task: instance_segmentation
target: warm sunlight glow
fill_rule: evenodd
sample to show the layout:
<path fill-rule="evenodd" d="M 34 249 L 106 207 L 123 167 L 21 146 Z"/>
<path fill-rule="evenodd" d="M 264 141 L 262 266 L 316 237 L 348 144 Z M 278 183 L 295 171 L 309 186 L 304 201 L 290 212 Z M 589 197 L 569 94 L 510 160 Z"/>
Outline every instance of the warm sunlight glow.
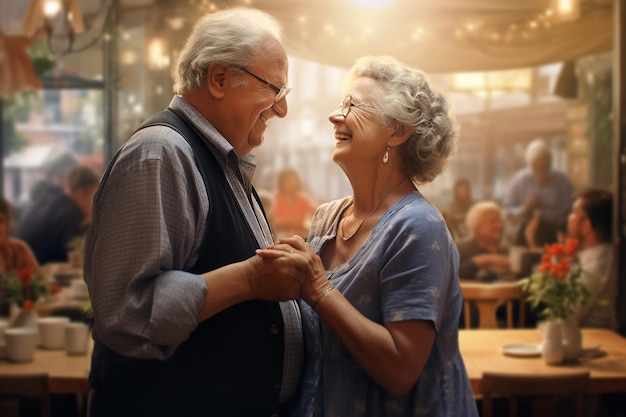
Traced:
<path fill-rule="evenodd" d="M 352 3 L 359 6 L 371 8 L 379 8 L 387 6 L 394 2 L 392 1 L 394 0 L 351 0 Z"/>
<path fill-rule="evenodd" d="M 169 67 L 170 63 L 170 58 L 168 54 L 168 49 L 167 45 L 163 39 L 159 37 L 154 37 L 150 42 L 148 46 L 148 62 L 150 69 L 157 70 L 161 70 Z"/>

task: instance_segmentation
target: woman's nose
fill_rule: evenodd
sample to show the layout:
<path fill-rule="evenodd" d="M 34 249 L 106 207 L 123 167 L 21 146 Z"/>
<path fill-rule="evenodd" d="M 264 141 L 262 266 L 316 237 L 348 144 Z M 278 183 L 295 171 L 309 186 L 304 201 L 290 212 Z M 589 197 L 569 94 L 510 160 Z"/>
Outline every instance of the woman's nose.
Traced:
<path fill-rule="evenodd" d="M 329 121 L 333 124 L 339 123 L 344 121 L 345 117 L 342 115 L 341 110 L 342 109 L 338 108 L 337 109 L 330 113 L 329 116 Z"/>

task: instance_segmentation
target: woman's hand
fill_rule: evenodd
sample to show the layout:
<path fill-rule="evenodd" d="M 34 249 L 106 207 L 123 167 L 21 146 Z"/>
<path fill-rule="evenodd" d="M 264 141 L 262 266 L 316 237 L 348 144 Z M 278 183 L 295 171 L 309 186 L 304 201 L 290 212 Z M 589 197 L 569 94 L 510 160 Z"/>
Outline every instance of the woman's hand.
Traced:
<path fill-rule="evenodd" d="M 273 245 L 266 248 L 257 250 L 257 255 L 266 259 L 277 258 L 287 256 L 292 257 L 298 268 L 306 274 L 306 278 L 302 285 L 300 297 L 311 306 L 321 297 L 331 284 L 328 280 L 325 269 L 319 256 L 312 251 L 301 236 L 295 235 L 291 237 L 286 237 L 279 240 Z"/>

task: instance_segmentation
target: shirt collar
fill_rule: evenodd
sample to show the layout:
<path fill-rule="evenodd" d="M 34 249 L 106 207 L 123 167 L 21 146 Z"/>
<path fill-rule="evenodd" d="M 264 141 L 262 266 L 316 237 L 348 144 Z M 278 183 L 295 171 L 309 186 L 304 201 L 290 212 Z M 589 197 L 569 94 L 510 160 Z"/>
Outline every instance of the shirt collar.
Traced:
<path fill-rule="evenodd" d="M 578 256 L 579 260 L 583 263 L 587 262 L 594 259 L 600 258 L 601 254 L 604 252 L 611 250 L 611 244 L 599 244 L 594 246 L 583 249 L 579 251 Z"/>
<path fill-rule="evenodd" d="M 256 167 L 256 157 L 251 153 L 240 158 L 236 153 L 231 143 L 192 105 L 181 96 L 175 95 L 170 102 L 169 107 L 183 115 L 191 125 L 197 129 L 202 134 L 202 138 L 207 144 L 217 159 L 222 169 L 228 168 L 234 171 L 248 194 L 250 194 L 252 187 L 252 180 Z"/>

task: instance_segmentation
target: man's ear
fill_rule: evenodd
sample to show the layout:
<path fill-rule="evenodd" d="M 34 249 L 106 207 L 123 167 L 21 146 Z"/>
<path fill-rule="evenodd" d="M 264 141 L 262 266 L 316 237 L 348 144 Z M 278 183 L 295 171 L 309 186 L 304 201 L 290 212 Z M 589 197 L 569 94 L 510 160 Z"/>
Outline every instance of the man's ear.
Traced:
<path fill-rule="evenodd" d="M 214 97 L 218 99 L 222 99 L 224 97 L 226 88 L 225 86 L 227 75 L 228 70 L 229 71 L 229 67 L 219 62 L 210 63 L 207 69 L 207 88 L 210 94 Z"/>

